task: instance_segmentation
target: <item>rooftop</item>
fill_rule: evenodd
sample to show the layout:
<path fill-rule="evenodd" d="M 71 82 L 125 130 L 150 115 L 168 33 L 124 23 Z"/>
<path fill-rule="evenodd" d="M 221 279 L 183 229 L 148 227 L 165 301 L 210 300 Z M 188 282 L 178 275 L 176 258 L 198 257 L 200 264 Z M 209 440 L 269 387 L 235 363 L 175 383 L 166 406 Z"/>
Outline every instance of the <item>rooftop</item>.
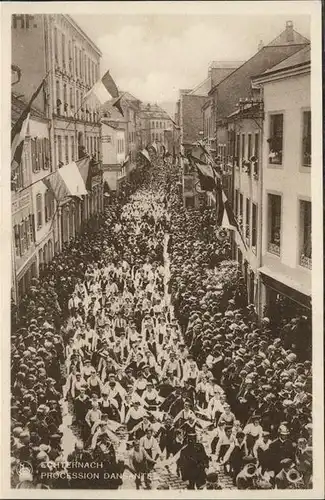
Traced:
<path fill-rule="evenodd" d="M 291 68 L 303 65 L 307 63 L 310 63 L 311 59 L 311 49 L 310 44 L 303 48 L 299 51 L 292 55 L 275 66 L 265 71 L 262 75 L 265 75 Z"/>

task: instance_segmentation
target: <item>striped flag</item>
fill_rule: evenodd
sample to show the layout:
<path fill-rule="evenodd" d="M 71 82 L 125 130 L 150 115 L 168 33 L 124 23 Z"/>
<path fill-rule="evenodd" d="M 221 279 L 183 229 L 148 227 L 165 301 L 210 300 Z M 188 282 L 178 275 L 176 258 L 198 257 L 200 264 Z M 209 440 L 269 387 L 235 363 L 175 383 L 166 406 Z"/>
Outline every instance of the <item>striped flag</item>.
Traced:
<path fill-rule="evenodd" d="M 74 196 L 80 197 L 84 195 L 88 194 L 83 177 L 76 163 L 72 161 L 72 163 L 65 165 L 57 170 L 51 175 L 43 179 L 43 181 L 47 188 L 52 191 L 57 201 L 60 201 L 67 197 Z"/>
<path fill-rule="evenodd" d="M 246 250 L 247 250 L 247 246 L 233 211 L 229 201 L 226 195 L 222 189 L 221 202 L 219 206 L 218 220 L 218 224 L 223 227 L 229 230 L 237 231 L 243 243 Z"/>
<path fill-rule="evenodd" d="M 83 98 L 83 102 L 88 102 L 95 98 L 102 105 L 109 100 L 114 99 L 112 106 L 116 107 L 122 116 L 124 116 L 123 109 L 122 110 L 121 100 L 124 95 L 123 93 L 121 96 L 114 80 L 110 74 L 109 69 L 102 77 L 102 78 L 95 83 L 91 89 L 87 92 Z"/>
<path fill-rule="evenodd" d="M 151 161 L 148 151 L 146 149 L 144 149 L 140 151 L 140 153 L 151 165 Z"/>
<path fill-rule="evenodd" d="M 27 130 L 32 104 L 39 94 L 45 82 L 46 76 L 33 94 L 29 102 L 23 111 L 21 115 L 17 121 L 14 125 L 11 130 L 11 164 L 12 170 L 16 170 L 20 166 L 25 138 Z"/>

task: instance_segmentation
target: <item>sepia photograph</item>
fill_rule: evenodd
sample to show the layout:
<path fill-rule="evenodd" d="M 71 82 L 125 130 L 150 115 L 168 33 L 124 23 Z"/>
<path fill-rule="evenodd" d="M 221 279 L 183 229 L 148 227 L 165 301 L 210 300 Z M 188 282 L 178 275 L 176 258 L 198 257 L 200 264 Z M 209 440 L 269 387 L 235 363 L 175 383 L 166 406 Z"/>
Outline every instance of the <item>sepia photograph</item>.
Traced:
<path fill-rule="evenodd" d="M 2 409 L 8 421 L 2 458 L 7 467 L 11 496 L 47 498 L 60 496 L 66 489 L 71 498 L 89 498 L 95 494 L 152 498 L 164 490 L 163 496 L 216 490 L 235 499 L 254 492 L 260 498 L 297 498 L 323 492 L 322 295 L 322 268 L 322 183 L 323 177 L 321 116 L 321 39 L 319 2 L 125 2 L 78 2 L 10 3 L 3 22 L 9 37 L 1 46 L 7 59 L 2 72 L 8 77 L 7 116 L 8 145 L 1 187 L 8 202 L 2 205 L 3 237 L 2 263 L 6 270 L 2 302 L 7 303 L 8 318 L 2 355 L 8 365 L 2 390 L 9 392 Z"/>

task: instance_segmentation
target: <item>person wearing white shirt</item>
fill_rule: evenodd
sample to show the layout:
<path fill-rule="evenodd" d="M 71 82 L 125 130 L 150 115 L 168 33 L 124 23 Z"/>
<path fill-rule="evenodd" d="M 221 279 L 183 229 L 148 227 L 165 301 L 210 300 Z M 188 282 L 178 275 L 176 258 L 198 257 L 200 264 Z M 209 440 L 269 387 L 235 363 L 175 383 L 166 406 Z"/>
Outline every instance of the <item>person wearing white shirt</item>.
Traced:
<path fill-rule="evenodd" d="M 133 440 L 133 430 L 136 425 L 139 424 L 143 417 L 143 416 L 147 414 L 146 410 L 142 407 L 140 406 L 140 402 L 136 401 L 134 401 L 133 406 L 131 406 L 127 413 L 125 417 L 125 423 L 127 427 L 127 429 L 129 433 L 129 440 Z"/>
<path fill-rule="evenodd" d="M 140 445 L 153 460 L 156 460 L 159 455 L 160 457 L 162 453 L 157 440 L 153 435 L 153 430 L 149 427 L 146 432 L 144 436 L 140 438 Z"/>
<path fill-rule="evenodd" d="M 162 400 L 162 399 L 158 394 L 157 390 L 153 388 L 153 384 L 149 381 L 145 390 L 142 395 L 142 399 L 144 403 L 144 406 L 149 407 L 147 408 L 152 409 L 151 407 L 157 407 Z"/>
<path fill-rule="evenodd" d="M 225 427 L 225 431 L 221 434 L 216 447 L 216 451 L 215 453 L 216 457 L 216 461 L 222 461 L 231 444 L 234 442 L 234 438 L 232 435 L 232 427 L 228 426 L 230 427 Z"/>
<path fill-rule="evenodd" d="M 90 359 L 89 361 L 88 359 L 84 361 L 84 365 L 81 370 L 81 375 L 84 380 L 87 381 L 91 374 L 94 370 L 94 368 L 91 364 Z"/>
<path fill-rule="evenodd" d="M 247 445 L 248 451 L 249 454 L 253 454 L 253 448 L 256 441 L 258 439 L 262 436 L 263 430 L 260 424 L 260 420 L 259 416 L 255 415 L 254 414 L 251 418 L 251 422 L 247 424 L 244 428 L 244 432 L 246 436 Z"/>
<path fill-rule="evenodd" d="M 194 419 L 194 421 L 196 420 L 195 413 L 190 409 L 190 405 L 189 403 L 185 401 L 184 406 L 184 407 L 175 417 L 173 421 L 174 426 L 180 419 L 181 421 L 180 425 L 191 419 Z"/>
<path fill-rule="evenodd" d="M 196 363 L 193 359 L 190 359 L 189 362 L 184 364 L 183 371 L 183 382 L 188 381 L 191 385 L 195 386 L 199 373 L 199 371 L 198 367 Z"/>
<path fill-rule="evenodd" d="M 224 407 L 220 400 L 220 397 L 218 393 L 215 393 L 208 403 L 207 412 L 213 422 L 214 421 L 219 420 L 219 416 L 223 413 L 224 413 Z"/>
<path fill-rule="evenodd" d="M 260 467 L 261 467 L 262 473 L 265 471 L 267 463 L 267 450 L 268 450 L 271 443 L 270 434 L 269 432 L 263 431 L 262 436 L 259 437 L 256 441 L 253 448 L 253 455 L 257 460 Z"/>

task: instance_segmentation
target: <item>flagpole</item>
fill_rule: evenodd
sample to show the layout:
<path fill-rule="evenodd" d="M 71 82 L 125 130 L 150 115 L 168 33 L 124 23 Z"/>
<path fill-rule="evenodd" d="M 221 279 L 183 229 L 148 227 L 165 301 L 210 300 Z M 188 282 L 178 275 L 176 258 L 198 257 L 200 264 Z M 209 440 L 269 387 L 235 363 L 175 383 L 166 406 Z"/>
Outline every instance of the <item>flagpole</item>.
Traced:
<path fill-rule="evenodd" d="M 37 180 L 28 185 L 23 188 L 18 191 L 21 192 L 29 188 L 35 184 L 42 181 L 48 177 L 54 174 L 56 172 L 50 172 L 52 173 L 48 174 L 40 179 Z"/>
<path fill-rule="evenodd" d="M 50 71 L 49 69 L 39 85 L 36 90 L 32 95 L 27 105 L 15 123 L 11 128 L 11 131 L 13 131 L 16 125 L 21 118 L 27 107 L 31 106 L 33 102 L 38 95 L 38 94 L 40 91 L 42 86 L 44 85 L 45 81 L 49 75 L 52 70 L 50 68 Z"/>

